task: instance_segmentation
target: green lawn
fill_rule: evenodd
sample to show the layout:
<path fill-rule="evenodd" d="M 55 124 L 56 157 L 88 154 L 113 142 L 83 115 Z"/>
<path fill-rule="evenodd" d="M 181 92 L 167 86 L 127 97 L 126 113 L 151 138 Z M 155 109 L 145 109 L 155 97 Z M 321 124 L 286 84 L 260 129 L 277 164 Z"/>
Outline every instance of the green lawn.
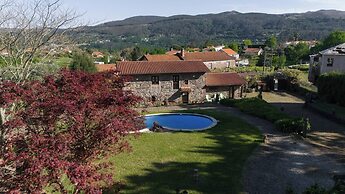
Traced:
<path fill-rule="evenodd" d="M 203 132 L 187 133 L 162 133 L 142 134 L 137 138 L 133 138 L 130 142 L 132 146 L 132 152 L 128 153 L 124 153 L 115 156 L 111 159 L 115 164 L 116 169 L 114 173 L 116 180 L 121 181 L 126 185 L 121 193 L 165 193 L 175 193 L 175 189 L 179 188 L 190 193 L 239 193 L 243 190 L 241 180 L 243 167 L 246 160 L 255 148 L 262 140 L 261 134 L 258 129 L 233 116 L 223 112 L 202 110 L 204 111 L 188 111 L 209 115 L 221 121 L 218 125 L 212 129 Z M 193 173 L 194 169 L 199 169 L 199 181 L 196 183 Z M 115 193 L 111 189 L 108 193 Z"/>

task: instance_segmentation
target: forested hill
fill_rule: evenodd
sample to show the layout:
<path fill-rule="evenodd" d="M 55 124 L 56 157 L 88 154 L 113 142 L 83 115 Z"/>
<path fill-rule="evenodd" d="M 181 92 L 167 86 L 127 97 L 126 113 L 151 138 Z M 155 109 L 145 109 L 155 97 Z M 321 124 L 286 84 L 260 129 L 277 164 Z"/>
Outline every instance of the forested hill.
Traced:
<path fill-rule="evenodd" d="M 85 38 L 81 41 L 99 42 L 92 45 L 111 48 L 123 48 L 135 45 L 144 46 L 151 46 L 168 48 L 172 45 L 180 45 L 201 46 L 208 42 L 216 44 L 223 43 L 228 43 L 232 41 L 240 41 L 244 39 L 250 39 L 256 42 L 262 42 L 267 36 L 276 35 L 281 41 L 292 40 L 295 36 L 299 39 L 311 40 L 325 38 L 331 31 L 338 30 L 345 30 L 345 12 L 333 10 L 322 10 L 314 12 L 283 14 L 247 13 L 240 13 L 235 11 L 216 14 L 209 14 L 192 16 L 188 15 L 178 15 L 169 17 L 149 16 L 139 16 L 130 18 L 120 21 L 115 21 L 89 27 L 83 30 L 84 36 L 77 35 Z"/>

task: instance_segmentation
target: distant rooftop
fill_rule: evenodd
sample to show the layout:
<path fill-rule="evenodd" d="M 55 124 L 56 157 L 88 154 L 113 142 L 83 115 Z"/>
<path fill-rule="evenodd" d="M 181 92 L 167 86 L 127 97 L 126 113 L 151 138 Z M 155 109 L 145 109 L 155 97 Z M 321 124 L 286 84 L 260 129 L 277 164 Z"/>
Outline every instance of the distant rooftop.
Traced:
<path fill-rule="evenodd" d="M 338 45 L 334 47 L 330 48 L 320 52 L 320 54 L 325 55 L 323 54 L 330 55 L 345 55 L 345 43 Z"/>

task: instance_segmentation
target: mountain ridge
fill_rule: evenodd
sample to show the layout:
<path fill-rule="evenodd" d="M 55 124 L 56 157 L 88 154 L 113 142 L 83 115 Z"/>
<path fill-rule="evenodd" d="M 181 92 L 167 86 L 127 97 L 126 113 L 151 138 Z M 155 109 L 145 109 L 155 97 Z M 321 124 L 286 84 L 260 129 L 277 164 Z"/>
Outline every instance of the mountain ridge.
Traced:
<path fill-rule="evenodd" d="M 134 45 L 141 46 L 161 47 L 168 48 L 174 45 L 186 45 L 199 47 L 208 42 L 216 44 L 227 43 L 234 41 L 240 42 L 244 39 L 251 39 L 255 42 L 263 42 L 268 36 L 273 35 L 277 36 L 279 40 L 284 41 L 295 39 L 313 40 L 317 39 L 321 39 L 328 35 L 331 31 L 338 30 L 345 30 L 345 11 L 333 10 L 320 10 L 301 13 L 295 13 L 273 14 L 253 12 L 243 13 L 235 11 L 231 11 L 213 14 L 184 15 L 162 16 L 136 16 L 121 20 L 108 22 L 94 26 L 90 26 L 86 27 L 83 35 L 88 38 L 94 47 L 119 48 L 133 47 Z M 99 40 L 108 40 L 106 44 Z M 102 43 L 97 44 L 97 41 Z"/>

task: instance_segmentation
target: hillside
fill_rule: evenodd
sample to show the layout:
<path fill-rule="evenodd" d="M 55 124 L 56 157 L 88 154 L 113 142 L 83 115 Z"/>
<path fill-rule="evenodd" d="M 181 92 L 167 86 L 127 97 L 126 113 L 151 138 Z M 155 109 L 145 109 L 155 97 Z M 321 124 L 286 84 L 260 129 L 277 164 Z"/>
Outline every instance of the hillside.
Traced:
<path fill-rule="evenodd" d="M 228 43 L 232 41 L 240 41 L 247 38 L 251 39 L 255 42 L 263 42 L 268 35 L 277 35 L 279 39 L 283 41 L 292 39 L 297 36 L 298 38 L 307 40 L 320 39 L 328 35 L 331 31 L 339 29 L 345 31 L 345 12 L 333 10 L 322 10 L 314 12 L 283 14 L 247 13 L 241 13 L 234 11 L 215 14 L 209 14 L 192 16 L 188 15 L 178 15 L 169 17 L 149 16 L 139 16 L 130 18 L 120 21 L 109 22 L 95 26 L 86 27 L 83 31 L 83 36 L 77 35 L 84 38 L 78 41 L 87 42 L 93 42 L 92 47 L 115 48 L 123 48 L 136 45 L 162 47 L 167 48 L 174 44 L 181 45 L 200 46 L 205 44 L 205 42 L 210 41 L 216 44 L 224 43 Z"/>

